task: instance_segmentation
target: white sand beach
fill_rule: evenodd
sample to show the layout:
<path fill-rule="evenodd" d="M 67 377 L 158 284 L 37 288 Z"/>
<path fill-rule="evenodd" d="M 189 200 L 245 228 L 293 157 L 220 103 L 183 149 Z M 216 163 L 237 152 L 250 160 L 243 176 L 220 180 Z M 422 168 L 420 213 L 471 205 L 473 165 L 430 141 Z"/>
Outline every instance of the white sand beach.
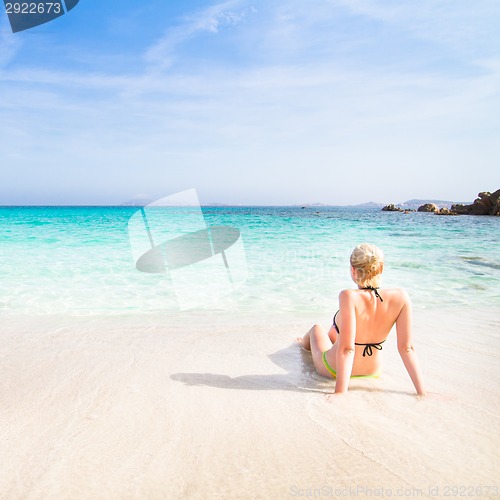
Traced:
<path fill-rule="evenodd" d="M 0 352 L 0 443 L 0 498 L 5 499 L 215 498 L 364 497 L 380 496 L 438 498 L 464 495 L 477 498 L 496 498 L 500 493 L 500 439 L 498 433 L 500 406 L 498 361 L 500 353 L 500 310 L 491 308 L 483 311 L 458 309 L 440 312 L 423 310 L 415 312 L 415 341 L 430 395 L 419 400 L 396 350 L 395 331 L 384 345 L 384 373 L 379 380 L 353 380 L 346 396 L 332 396 L 333 383 L 315 374 L 309 355 L 292 341 L 318 320 L 326 325 L 330 319 L 305 315 L 257 317 L 222 313 L 186 313 L 173 316 L 87 317 L 2 317 Z"/>

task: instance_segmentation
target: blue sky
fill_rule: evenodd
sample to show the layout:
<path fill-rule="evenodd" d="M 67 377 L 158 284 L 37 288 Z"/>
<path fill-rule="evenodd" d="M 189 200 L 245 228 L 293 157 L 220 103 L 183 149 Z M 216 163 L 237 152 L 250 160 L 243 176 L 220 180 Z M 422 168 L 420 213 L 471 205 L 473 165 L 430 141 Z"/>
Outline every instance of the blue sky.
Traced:
<path fill-rule="evenodd" d="M 5 13 L 0 14 L 0 204 L 119 204 L 134 197 L 159 198 L 194 186 L 202 203 L 261 204 L 399 202 L 415 197 L 471 201 L 478 191 L 500 189 L 500 3 L 496 0 L 370 0 L 232 0 L 220 2 L 185 0 L 174 2 L 81 0 L 75 9 L 51 23 L 12 35 Z"/>

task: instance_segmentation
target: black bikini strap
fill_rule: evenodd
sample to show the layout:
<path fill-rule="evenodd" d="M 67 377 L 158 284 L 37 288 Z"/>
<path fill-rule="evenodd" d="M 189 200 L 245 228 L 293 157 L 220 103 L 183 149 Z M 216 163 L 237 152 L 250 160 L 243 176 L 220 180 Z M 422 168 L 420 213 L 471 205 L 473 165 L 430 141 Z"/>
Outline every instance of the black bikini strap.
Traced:
<path fill-rule="evenodd" d="M 363 356 L 364 358 L 366 355 L 371 356 L 372 356 L 373 352 L 373 348 L 375 348 L 378 350 L 382 350 L 381 344 L 386 341 L 385 340 L 379 343 L 367 344 L 363 344 L 355 343 L 355 345 L 364 345 Z"/>
<path fill-rule="evenodd" d="M 383 299 L 379 293 L 378 290 L 379 287 L 374 287 L 368 286 L 361 289 L 374 291 L 376 297 L 380 299 L 381 302 L 383 302 Z"/>

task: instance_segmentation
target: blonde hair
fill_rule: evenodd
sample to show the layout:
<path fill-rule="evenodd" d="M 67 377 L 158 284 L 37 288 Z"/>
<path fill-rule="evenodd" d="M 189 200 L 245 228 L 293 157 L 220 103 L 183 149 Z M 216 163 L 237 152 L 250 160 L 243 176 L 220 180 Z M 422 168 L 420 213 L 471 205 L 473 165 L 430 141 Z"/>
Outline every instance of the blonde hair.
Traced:
<path fill-rule="evenodd" d="M 353 251 L 350 258 L 350 262 L 355 271 L 354 280 L 360 287 L 378 287 L 380 282 L 381 274 L 383 270 L 384 260 L 384 255 L 381 249 L 374 245 L 365 243 L 357 246 Z"/>

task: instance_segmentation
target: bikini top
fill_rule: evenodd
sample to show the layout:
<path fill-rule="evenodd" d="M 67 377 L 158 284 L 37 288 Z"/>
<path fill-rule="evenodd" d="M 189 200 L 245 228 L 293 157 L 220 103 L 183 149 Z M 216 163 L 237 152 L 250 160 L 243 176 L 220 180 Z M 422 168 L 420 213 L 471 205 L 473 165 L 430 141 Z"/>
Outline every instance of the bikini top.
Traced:
<path fill-rule="evenodd" d="M 369 343 L 365 344 L 361 343 L 355 343 L 355 345 L 360 345 L 365 346 L 363 352 L 363 358 L 367 355 L 370 356 L 373 354 L 373 348 L 378 350 L 382 350 L 382 343 L 385 342 L 385 338 L 384 340 L 378 343 Z M 378 287 L 373 287 L 370 286 L 359 289 L 365 290 L 369 290 L 374 291 L 376 297 L 380 299 L 381 302 L 383 302 L 383 299 L 378 292 Z M 334 316 L 333 321 L 333 325 L 339 335 L 341 334 L 335 320 L 337 315 L 340 311 L 337 311 Z"/>

